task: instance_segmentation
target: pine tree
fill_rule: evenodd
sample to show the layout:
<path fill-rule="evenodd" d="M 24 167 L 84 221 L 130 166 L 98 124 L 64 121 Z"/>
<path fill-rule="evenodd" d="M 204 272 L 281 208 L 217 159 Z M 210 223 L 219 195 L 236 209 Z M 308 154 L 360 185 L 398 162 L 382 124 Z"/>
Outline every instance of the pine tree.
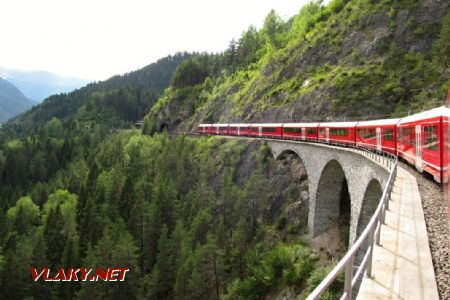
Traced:
<path fill-rule="evenodd" d="M 56 207 L 51 209 L 47 218 L 44 230 L 44 236 L 47 243 L 47 257 L 49 261 L 52 268 L 55 269 L 60 265 L 60 260 L 64 251 L 65 239 L 62 233 L 62 230 L 64 223 L 63 217 L 61 213 L 60 205 L 58 204 Z"/>
<path fill-rule="evenodd" d="M 133 180 L 129 175 L 126 179 L 120 194 L 118 206 L 120 215 L 121 215 L 124 220 L 128 220 L 130 216 L 130 213 L 133 208 L 134 204 L 134 196 L 133 198 L 134 192 Z"/>
<path fill-rule="evenodd" d="M 166 226 L 162 226 L 161 235 L 158 241 L 158 250 L 157 261 L 152 271 L 152 285 L 153 289 L 151 292 L 151 298 L 160 299 L 164 299 L 171 298 L 172 292 L 172 284 L 175 277 L 173 267 L 172 254 L 170 250 L 170 242 L 168 236 L 168 230 Z"/>
<path fill-rule="evenodd" d="M 31 266 L 39 270 L 44 268 L 48 268 L 50 265 L 48 260 L 46 256 L 47 251 L 47 247 L 44 238 L 42 234 L 38 233 L 35 246 L 33 252 L 31 259 Z M 32 282 L 29 289 L 34 300 L 35 299 L 50 299 L 51 295 L 51 287 L 45 281 L 40 280 L 36 282 Z"/>

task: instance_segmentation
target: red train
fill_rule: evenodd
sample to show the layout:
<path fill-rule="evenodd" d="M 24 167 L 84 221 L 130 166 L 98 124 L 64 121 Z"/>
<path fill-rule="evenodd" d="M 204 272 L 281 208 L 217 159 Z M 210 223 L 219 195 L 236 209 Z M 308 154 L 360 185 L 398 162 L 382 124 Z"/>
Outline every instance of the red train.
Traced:
<path fill-rule="evenodd" d="M 375 151 L 385 151 L 403 158 L 415 166 L 420 171 L 425 171 L 431 174 L 437 182 L 449 182 L 450 150 L 449 134 L 450 130 L 450 109 L 443 106 L 399 119 L 390 119 L 359 122 L 306 123 L 264 123 L 242 124 L 199 124 L 197 133 L 202 134 L 211 134 L 241 136 L 295 140 L 326 143 L 369 148 Z"/>

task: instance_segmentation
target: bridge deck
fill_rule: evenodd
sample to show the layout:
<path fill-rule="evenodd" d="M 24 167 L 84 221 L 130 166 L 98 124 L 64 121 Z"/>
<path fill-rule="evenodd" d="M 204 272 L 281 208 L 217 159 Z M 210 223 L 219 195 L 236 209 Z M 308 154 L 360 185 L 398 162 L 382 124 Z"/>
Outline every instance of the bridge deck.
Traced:
<path fill-rule="evenodd" d="M 386 224 L 381 227 L 381 246 L 375 246 L 373 260 L 373 279 L 364 276 L 357 299 L 439 299 L 434 271 L 431 256 L 421 201 L 416 179 L 405 170 L 399 167 L 388 211 L 386 213 Z"/>

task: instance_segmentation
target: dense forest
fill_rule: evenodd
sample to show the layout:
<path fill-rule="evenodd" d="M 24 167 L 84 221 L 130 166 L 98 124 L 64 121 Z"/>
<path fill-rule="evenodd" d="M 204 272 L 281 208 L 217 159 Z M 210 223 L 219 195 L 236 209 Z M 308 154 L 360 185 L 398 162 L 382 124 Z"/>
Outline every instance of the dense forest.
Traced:
<path fill-rule="evenodd" d="M 164 58 L 140 70 L 89 85 L 71 93 L 51 96 L 38 106 L 2 126 L 0 135 L 0 298 L 5 299 L 266 299 L 304 297 L 318 284 L 332 266 L 333 259 L 326 250 L 310 249 L 306 237 L 307 177 L 292 176 L 294 160 L 290 158 L 275 161 L 264 143 L 215 138 L 196 138 L 169 134 L 165 131 L 191 130 L 200 122 L 226 121 L 331 118 L 401 114 L 408 110 L 422 109 L 438 105 L 448 81 L 449 38 L 450 18 L 447 1 L 371 0 L 333 0 L 325 7 L 321 1 L 312 1 L 288 21 L 284 21 L 273 11 L 269 12 L 261 29 L 250 27 L 222 53 L 181 53 Z M 130 272 L 124 282 L 33 282 L 29 268 L 81 267 L 129 267 Z M 323 298 L 334 299 L 343 284 L 339 280 Z M 145 116 L 143 130 L 134 128 L 134 123 Z"/>
<path fill-rule="evenodd" d="M 326 275 L 326 270 L 309 248 L 305 236 L 305 219 L 287 224 L 285 214 L 278 206 L 286 206 L 296 201 L 301 190 L 292 189 L 279 204 L 281 193 L 269 182 L 277 168 L 266 145 L 258 143 L 240 142 L 215 138 L 199 139 L 180 137 L 170 138 L 165 134 L 148 137 L 135 130 L 127 130 L 101 137 L 103 133 L 86 131 L 80 136 L 66 137 L 65 125 L 54 124 L 45 129 L 46 143 L 40 146 L 39 137 L 34 141 L 18 140 L 10 143 L 3 168 L 3 183 L 10 188 L 15 187 L 14 197 L 5 205 L 1 229 L 2 244 L 0 255 L 0 295 L 6 299 L 29 297 L 40 299 L 59 298 L 101 299 L 105 298 L 198 299 L 222 298 L 227 299 L 258 299 L 270 293 L 288 287 L 298 294 L 306 295 Z M 32 282 L 29 267 L 58 269 L 81 265 L 91 267 L 127 266 L 131 270 L 126 280 L 120 283 L 64 283 Z M 245 175 L 241 169 L 243 157 L 250 161 L 251 167 Z"/>

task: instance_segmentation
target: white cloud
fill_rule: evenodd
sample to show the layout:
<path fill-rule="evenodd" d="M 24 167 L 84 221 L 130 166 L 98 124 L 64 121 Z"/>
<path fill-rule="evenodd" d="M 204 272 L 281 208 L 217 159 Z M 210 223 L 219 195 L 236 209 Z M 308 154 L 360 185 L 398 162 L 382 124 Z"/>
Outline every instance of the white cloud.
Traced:
<path fill-rule="evenodd" d="M 2 0 L 0 4 L 0 66 L 11 68 L 46 70 L 62 74 L 98 80 L 107 78 L 115 74 L 127 72 L 140 68 L 164 56 L 180 51 L 198 51 L 219 52 L 225 49 L 232 38 L 238 38 L 250 25 L 261 26 L 265 16 L 273 7 L 284 20 L 297 13 L 306 0 L 188 0 L 126 0 L 122 1 L 104 0 Z"/>

